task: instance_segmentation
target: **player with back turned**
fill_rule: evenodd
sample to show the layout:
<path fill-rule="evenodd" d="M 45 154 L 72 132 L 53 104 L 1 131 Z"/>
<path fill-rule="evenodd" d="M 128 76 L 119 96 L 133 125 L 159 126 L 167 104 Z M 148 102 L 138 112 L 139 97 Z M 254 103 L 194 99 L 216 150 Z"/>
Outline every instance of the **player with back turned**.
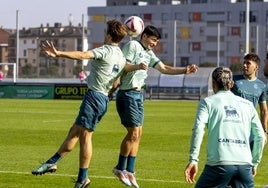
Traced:
<path fill-rule="evenodd" d="M 260 162 L 265 142 L 265 135 L 259 118 L 256 110 L 251 102 L 233 94 L 230 90 L 234 85 L 231 69 L 223 67 L 217 67 L 212 74 L 212 87 L 215 94 L 200 100 L 197 110 L 194 125 L 192 130 L 192 134 L 190 148 L 189 162 L 185 170 L 185 178 L 187 182 L 194 183 L 198 170 L 198 157 L 205 131 L 205 127 L 207 130 L 207 157 L 205 166 L 195 186 L 197 188 L 213 188 L 217 187 L 222 188 L 231 185 L 231 187 L 239 187 L 254 188 L 253 176 L 255 176 L 257 172 L 257 167 Z M 253 134 L 254 141 L 252 151 L 250 147 L 250 135 Z"/>

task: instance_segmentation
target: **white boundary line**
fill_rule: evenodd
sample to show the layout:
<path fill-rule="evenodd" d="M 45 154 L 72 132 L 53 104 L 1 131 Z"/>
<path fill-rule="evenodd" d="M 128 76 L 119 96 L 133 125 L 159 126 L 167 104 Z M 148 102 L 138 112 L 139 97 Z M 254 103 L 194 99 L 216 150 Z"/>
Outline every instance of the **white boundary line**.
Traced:
<path fill-rule="evenodd" d="M 137 180 L 151 182 L 155 182 L 172 183 L 177 183 L 188 184 L 184 181 L 168 180 L 151 179 L 145 179 L 137 178 Z M 0 171 L 0 175 L 1 173 L 4 174 L 16 174 L 31 175 L 31 173 L 27 172 L 22 172 L 6 171 Z M 78 175 L 64 174 L 55 174 L 57 173 L 52 174 L 48 173 L 47 175 L 53 176 L 68 177 L 75 177 Z M 90 175 L 90 177 L 100 179 L 113 179 L 116 177 L 112 176 L 98 176 Z M 255 187 L 259 187 L 263 188 L 265 186 L 261 185 L 256 185 L 255 183 Z"/>
<path fill-rule="evenodd" d="M 176 183 L 186 183 L 186 182 L 171 180 L 167 180 L 151 179 L 143 179 L 137 178 L 137 180 L 144 181 L 153 182 Z M 4 174 L 16 174 L 31 175 L 31 173 L 27 172 L 22 172 L 6 171 L 0 171 L 0 175 L 1 173 Z M 48 173 L 47 175 L 55 176 L 68 177 L 75 177 L 78 175 L 64 174 L 58 174 L 54 173 L 52 174 Z M 90 177 L 100 179 L 113 179 L 117 177 L 113 176 L 98 176 L 90 175 Z"/>

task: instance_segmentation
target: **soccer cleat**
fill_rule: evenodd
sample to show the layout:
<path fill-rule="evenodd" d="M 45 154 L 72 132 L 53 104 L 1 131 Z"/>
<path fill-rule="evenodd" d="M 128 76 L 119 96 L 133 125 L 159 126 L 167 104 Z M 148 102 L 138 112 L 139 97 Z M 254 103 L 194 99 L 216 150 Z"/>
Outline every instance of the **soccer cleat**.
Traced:
<path fill-rule="evenodd" d="M 41 175 L 49 172 L 52 173 L 56 171 L 57 169 L 57 165 L 55 164 L 43 163 L 41 166 L 32 171 L 32 174 L 35 175 Z"/>
<path fill-rule="evenodd" d="M 85 188 L 89 186 L 90 182 L 90 181 L 87 177 L 84 181 L 80 182 L 76 182 L 76 183 L 74 187 L 75 188 Z"/>
<path fill-rule="evenodd" d="M 127 173 L 126 170 L 122 170 L 124 171 L 120 170 L 116 169 L 118 168 L 114 168 L 112 171 L 115 176 L 117 176 L 120 181 L 124 184 L 128 186 L 131 186 L 132 185 L 128 178 L 127 174 L 125 173 Z"/>
<path fill-rule="evenodd" d="M 136 181 L 135 174 L 136 173 L 132 173 L 127 171 L 127 174 L 128 178 L 131 183 L 133 187 L 138 188 L 139 188 L 139 186 Z"/>

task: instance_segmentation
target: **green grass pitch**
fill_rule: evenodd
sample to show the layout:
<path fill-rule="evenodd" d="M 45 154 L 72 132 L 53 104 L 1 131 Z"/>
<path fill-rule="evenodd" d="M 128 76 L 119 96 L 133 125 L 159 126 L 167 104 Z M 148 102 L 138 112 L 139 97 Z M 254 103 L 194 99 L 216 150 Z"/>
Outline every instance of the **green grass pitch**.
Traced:
<path fill-rule="evenodd" d="M 76 178 L 78 170 L 78 146 L 70 153 L 58 163 L 58 170 L 53 174 L 47 174 L 40 176 L 32 176 L 31 171 L 55 153 L 61 143 L 65 137 L 78 112 L 81 101 L 77 100 L 54 100 L 0 99 L 0 188 L 65 188 L 74 186 L 73 182 Z M 143 136 L 141 141 L 139 153 L 136 162 L 136 172 L 137 180 L 141 188 L 190 188 L 195 186 L 184 181 L 184 169 L 188 160 L 189 142 L 197 105 L 199 101 L 148 101 L 144 102 L 145 112 L 145 120 L 143 128 Z M 115 178 L 111 172 L 117 161 L 120 143 L 125 134 L 125 130 L 121 125 L 115 107 L 115 102 L 111 101 L 109 107 L 108 112 L 99 124 L 93 136 L 93 155 L 89 171 L 89 177 L 91 180 L 91 187 L 97 188 L 126 187 Z M 262 187 L 268 183 L 267 152 L 267 147 L 266 145 L 261 165 L 258 167 L 258 173 L 255 179 L 255 187 Z M 205 142 L 202 146 L 200 156 L 199 175 L 203 168 L 205 157 Z"/>

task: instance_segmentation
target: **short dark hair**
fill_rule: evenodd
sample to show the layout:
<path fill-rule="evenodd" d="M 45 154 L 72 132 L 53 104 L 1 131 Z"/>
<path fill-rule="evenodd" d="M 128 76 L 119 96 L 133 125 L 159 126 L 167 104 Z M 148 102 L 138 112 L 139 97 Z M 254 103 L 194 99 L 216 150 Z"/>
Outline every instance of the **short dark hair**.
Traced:
<path fill-rule="evenodd" d="M 258 55 L 253 53 L 250 53 L 244 56 L 244 60 L 253 61 L 259 65 L 260 65 L 260 59 Z"/>
<path fill-rule="evenodd" d="M 149 36 L 153 36 L 157 38 L 157 39 L 161 39 L 161 34 L 159 30 L 155 27 L 151 25 L 148 25 L 148 27 L 147 25 L 141 35 L 141 39 L 144 34 L 145 34 Z"/>
<path fill-rule="evenodd" d="M 233 81 L 233 77 L 232 72 L 229 68 L 225 67 L 218 67 L 213 71 L 212 76 L 212 78 L 216 83 L 218 87 L 219 90 L 230 90 L 232 85 L 231 84 Z"/>

